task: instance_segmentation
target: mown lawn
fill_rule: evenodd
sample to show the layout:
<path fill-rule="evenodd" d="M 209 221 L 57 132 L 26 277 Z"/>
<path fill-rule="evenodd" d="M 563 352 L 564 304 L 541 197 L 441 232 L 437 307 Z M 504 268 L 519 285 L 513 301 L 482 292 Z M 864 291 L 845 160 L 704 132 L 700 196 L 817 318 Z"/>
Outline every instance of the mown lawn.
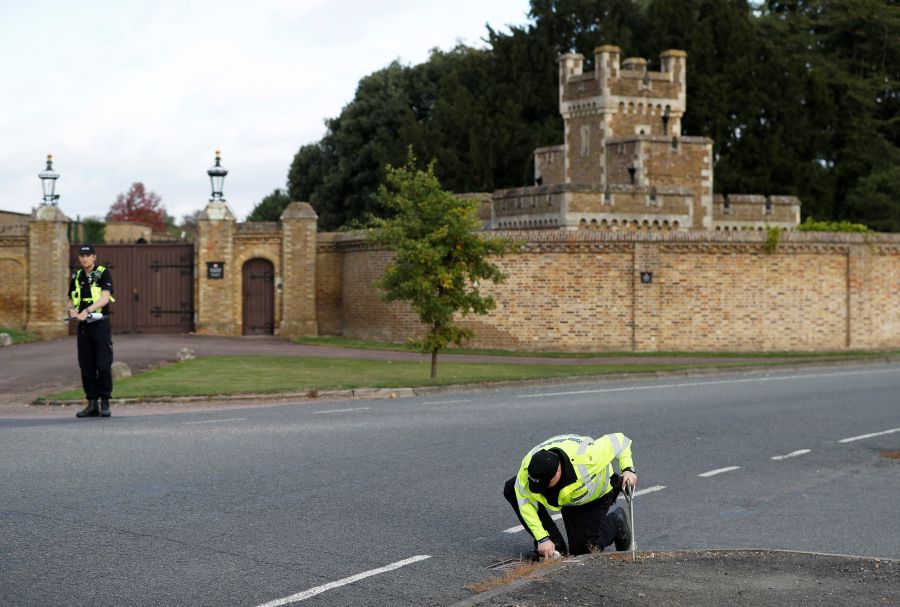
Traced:
<path fill-rule="evenodd" d="M 114 398 L 129 398 L 179 396 L 203 396 L 227 394 L 287 392 L 370 387 L 413 387 L 586 376 L 619 373 L 670 371 L 701 367 L 706 365 L 688 364 L 591 365 L 551 365 L 439 362 L 438 378 L 430 379 L 430 361 L 397 361 L 269 356 L 241 357 L 205 357 L 152 369 L 128 378 L 116 380 L 113 394 Z M 70 390 L 47 396 L 45 400 L 63 400 L 82 398 L 81 390 Z M 753 362 L 715 366 L 720 368 L 753 365 Z"/>

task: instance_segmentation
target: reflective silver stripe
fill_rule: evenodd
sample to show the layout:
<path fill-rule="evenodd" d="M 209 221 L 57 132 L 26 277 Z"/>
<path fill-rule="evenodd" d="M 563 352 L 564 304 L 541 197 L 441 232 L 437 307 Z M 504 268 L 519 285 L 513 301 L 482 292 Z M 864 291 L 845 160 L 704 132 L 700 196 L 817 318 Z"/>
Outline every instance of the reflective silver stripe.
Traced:
<path fill-rule="evenodd" d="M 622 450 L 622 446 L 616 434 L 608 434 L 606 436 L 612 444 L 614 456 L 618 456 Z"/>
<path fill-rule="evenodd" d="M 577 452 L 578 455 L 583 455 L 587 449 L 593 442 L 591 438 L 587 437 L 585 440 L 580 443 Z"/>
<path fill-rule="evenodd" d="M 534 505 L 536 501 L 525 497 L 519 497 L 517 501 L 520 507 L 526 503 Z M 517 476 L 515 486 L 516 489 L 520 495 L 524 495 L 526 493 Z"/>

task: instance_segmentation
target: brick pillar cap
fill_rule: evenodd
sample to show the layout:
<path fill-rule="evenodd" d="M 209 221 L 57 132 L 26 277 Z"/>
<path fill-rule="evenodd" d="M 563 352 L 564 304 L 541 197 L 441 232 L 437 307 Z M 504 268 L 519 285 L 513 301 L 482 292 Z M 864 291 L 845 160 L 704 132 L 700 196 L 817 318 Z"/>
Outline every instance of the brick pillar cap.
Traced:
<path fill-rule="evenodd" d="M 292 220 L 313 219 L 314 221 L 318 217 L 312 206 L 307 202 L 291 202 L 285 209 L 280 217 L 281 221 Z"/>
<path fill-rule="evenodd" d="M 42 205 L 33 211 L 32 219 L 33 221 L 54 222 L 70 222 L 69 218 L 56 206 L 52 205 Z"/>

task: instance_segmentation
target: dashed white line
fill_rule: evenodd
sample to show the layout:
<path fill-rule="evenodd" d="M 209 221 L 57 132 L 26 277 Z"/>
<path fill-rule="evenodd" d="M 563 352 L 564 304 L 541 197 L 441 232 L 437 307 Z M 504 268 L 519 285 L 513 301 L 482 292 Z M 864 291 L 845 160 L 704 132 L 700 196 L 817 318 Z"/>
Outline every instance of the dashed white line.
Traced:
<path fill-rule="evenodd" d="M 328 410 L 316 411 L 313 413 L 319 414 L 342 413 L 349 412 L 362 411 L 372 409 L 369 407 L 362 407 L 358 408 L 351 408 L 332 410 Z"/>
<path fill-rule="evenodd" d="M 428 401 L 422 403 L 426 405 L 449 404 L 464 403 L 471 402 L 471 399 L 461 399 L 459 400 L 455 400 L 433 401 Z"/>
<path fill-rule="evenodd" d="M 291 603 L 302 601 L 332 589 L 351 584 L 362 579 L 397 569 L 410 564 L 430 558 L 430 555 L 419 555 L 393 563 L 383 567 L 367 571 L 297 593 L 293 595 L 262 604 L 256 607 L 277 607 Z"/>
<path fill-rule="evenodd" d="M 653 486 L 641 490 L 635 491 L 634 496 L 636 497 L 641 495 L 659 491 L 665 489 L 665 486 Z M 520 525 L 502 531 L 505 533 L 514 533 L 524 531 L 524 527 Z M 554 520 L 558 520 L 563 516 L 560 514 L 555 514 L 550 516 Z M 620 494 L 619 499 L 624 499 L 624 497 Z"/>
<path fill-rule="evenodd" d="M 503 533 L 514 533 L 524 531 L 524 527 L 520 525 L 513 527 L 503 530 Z M 558 520 L 562 518 L 562 514 L 557 513 L 550 516 L 552 520 Z"/>
<path fill-rule="evenodd" d="M 895 428 L 889 430 L 867 434 L 848 438 L 842 439 L 837 442 L 841 443 L 847 443 L 855 441 L 893 433 L 900 432 L 900 428 Z"/>
<path fill-rule="evenodd" d="M 200 421 L 182 422 L 183 425 L 200 424 L 206 424 L 221 423 L 237 421 L 245 421 L 247 418 L 227 418 L 229 419 L 208 420 L 204 421 Z"/>
<path fill-rule="evenodd" d="M 731 466 L 728 467 L 717 469 L 702 473 L 697 475 L 699 477 L 709 477 L 720 474 L 740 469 L 740 466 Z"/>
<path fill-rule="evenodd" d="M 787 454 L 782 455 L 772 456 L 771 459 L 777 461 L 799 456 L 812 452 L 810 449 L 800 449 L 802 450 L 797 450 Z"/>
<path fill-rule="evenodd" d="M 663 384 L 644 386 L 637 386 L 570 391 L 517 395 L 517 398 L 535 398 L 589 394 L 624 392 L 646 390 L 667 389 L 740 383 L 775 381 L 787 381 L 785 380 L 861 375 L 889 372 L 897 372 L 891 368 L 886 370 L 867 371 L 820 374 L 794 375 L 771 377 L 760 377 L 710 381 Z"/>

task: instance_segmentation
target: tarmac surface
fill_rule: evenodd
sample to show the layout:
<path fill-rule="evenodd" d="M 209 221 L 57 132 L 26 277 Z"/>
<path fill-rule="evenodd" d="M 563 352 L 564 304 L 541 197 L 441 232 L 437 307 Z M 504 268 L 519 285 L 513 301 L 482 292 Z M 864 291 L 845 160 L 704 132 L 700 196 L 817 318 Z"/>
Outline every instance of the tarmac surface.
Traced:
<path fill-rule="evenodd" d="M 565 561 L 539 574 L 462 602 L 456 606 L 531 607 L 558 606 L 626 607 L 672 605 L 700 607 L 739 606 L 829 606 L 842 607 L 900 605 L 900 561 L 781 551 L 713 551 L 638 553 L 636 562 L 632 562 L 630 553 L 603 553 Z"/>
<path fill-rule="evenodd" d="M 636 562 L 631 562 L 630 553 L 602 553 L 555 563 L 528 576 L 456 603 L 457 607 L 483 605 L 506 607 L 529 607 L 567 605 L 694 605 L 700 607 L 727 605 L 777 606 L 788 605 L 900 605 L 900 564 L 899 560 L 767 550 L 691 550 L 676 552 L 638 552 Z M 36 397 L 80 384 L 73 337 L 0 348 L 0 418 L 43 417 L 71 417 L 73 408 L 28 405 Z M 192 335 L 118 335 L 114 337 L 116 360 L 125 362 L 135 372 L 174 360 L 176 352 L 183 347 L 191 348 L 198 356 L 221 355 L 279 355 L 348 357 L 393 360 L 422 358 L 414 353 L 359 350 L 314 346 L 300 346 L 275 337 L 212 337 Z M 739 362 L 741 358 L 725 357 L 718 359 L 612 357 L 596 359 L 535 359 L 524 357 L 482 357 L 463 355 L 443 355 L 444 360 L 489 360 L 495 362 L 556 364 L 702 362 Z M 113 415 L 120 416 L 262 406 L 267 403 L 209 403 L 198 405 L 140 405 L 116 408 Z M 900 525 L 882 531 L 886 537 L 900 537 Z"/>

